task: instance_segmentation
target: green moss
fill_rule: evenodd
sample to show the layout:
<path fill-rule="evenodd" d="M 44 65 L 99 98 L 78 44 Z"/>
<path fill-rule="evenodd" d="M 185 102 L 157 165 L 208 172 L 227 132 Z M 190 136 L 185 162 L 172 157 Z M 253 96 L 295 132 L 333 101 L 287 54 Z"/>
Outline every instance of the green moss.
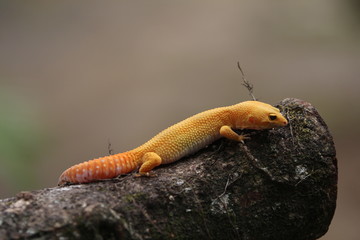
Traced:
<path fill-rule="evenodd" d="M 127 202 L 132 202 L 140 200 L 139 201 L 146 199 L 145 198 L 145 193 L 132 193 L 134 194 L 130 194 L 123 196 L 123 200 Z"/>

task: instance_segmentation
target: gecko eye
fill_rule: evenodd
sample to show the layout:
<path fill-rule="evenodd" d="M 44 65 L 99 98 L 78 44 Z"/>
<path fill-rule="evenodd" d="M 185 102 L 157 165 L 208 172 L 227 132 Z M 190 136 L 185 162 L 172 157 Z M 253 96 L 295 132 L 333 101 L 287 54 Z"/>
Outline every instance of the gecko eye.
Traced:
<path fill-rule="evenodd" d="M 270 114 L 269 117 L 270 120 L 273 121 L 277 119 L 277 118 L 276 114 Z"/>

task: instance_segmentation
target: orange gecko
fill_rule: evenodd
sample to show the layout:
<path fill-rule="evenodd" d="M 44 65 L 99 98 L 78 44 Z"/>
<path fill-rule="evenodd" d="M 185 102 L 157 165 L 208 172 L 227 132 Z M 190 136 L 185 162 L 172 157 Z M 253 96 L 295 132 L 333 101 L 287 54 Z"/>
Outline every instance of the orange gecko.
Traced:
<path fill-rule="evenodd" d="M 178 160 L 185 156 L 195 152 L 216 140 L 222 137 L 237 141 L 242 141 L 247 138 L 246 135 L 239 135 L 232 129 L 253 129 L 258 130 L 271 128 L 285 126 L 288 122 L 280 112 L 279 109 L 268 104 L 257 101 L 246 101 L 230 106 L 217 108 L 205 111 L 188 118 L 162 131 L 147 142 L 139 147 L 129 151 L 95 159 L 75 165 L 69 168 L 62 173 L 59 179 L 59 186 L 68 183 L 83 183 L 90 182 L 102 179 L 108 179 L 116 177 L 121 174 L 125 174 L 133 171 L 139 168 L 140 175 L 148 175 L 151 170 L 161 164 L 168 164 Z"/>

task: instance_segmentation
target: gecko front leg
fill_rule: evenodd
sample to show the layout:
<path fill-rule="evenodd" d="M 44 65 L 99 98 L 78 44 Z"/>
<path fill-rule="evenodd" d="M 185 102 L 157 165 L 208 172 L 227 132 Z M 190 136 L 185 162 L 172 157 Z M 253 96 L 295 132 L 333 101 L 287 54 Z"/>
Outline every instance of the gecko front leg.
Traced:
<path fill-rule="evenodd" d="M 220 135 L 228 139 L 240 142 L 244 142 L 245 139 L 251 139 L 246 135 L 240 135 L 233 131 L 230 126 L 225 125 L 220 128 Z"/>

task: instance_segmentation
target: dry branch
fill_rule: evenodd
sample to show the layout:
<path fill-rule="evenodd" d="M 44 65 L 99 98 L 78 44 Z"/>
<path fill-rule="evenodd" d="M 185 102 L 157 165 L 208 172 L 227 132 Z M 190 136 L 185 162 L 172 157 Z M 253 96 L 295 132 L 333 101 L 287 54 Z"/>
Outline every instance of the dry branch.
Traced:
<path fill-rule="evenodd" d="M 130 175 L 111 180 L 88 184 L 57 187 L 19 194 L 16 197 L 0 200 L 0 239 L 187 239 L 276 239 L 309 240 L 316 239 L 326 233 L 335 210 L 337 190 L 337 169 L 334 143 L 326 125 L 317 112 L 309 103 L 295 99 L 285 99 L 278 105 L 289 121 L 289 126 L 279 129 L 255 132 L 244 145 L 224 139 L 218 141 L 195 154 L 170 165 L 155 169 L 155 177 L 136 177 Z"/>

